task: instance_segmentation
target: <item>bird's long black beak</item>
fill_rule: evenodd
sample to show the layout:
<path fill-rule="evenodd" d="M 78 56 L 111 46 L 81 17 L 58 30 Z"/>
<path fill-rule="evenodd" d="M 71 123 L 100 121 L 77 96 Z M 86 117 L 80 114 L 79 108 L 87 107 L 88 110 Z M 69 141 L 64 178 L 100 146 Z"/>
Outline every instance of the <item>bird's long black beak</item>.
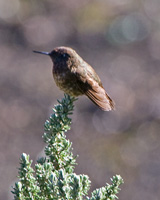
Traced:
<path fill-rule="evenodd" d="M 50 53 L 48 52 L 44 52 L 33 50 L 34 53 L 37 53 L 46 55 L 50 55 Z"/>

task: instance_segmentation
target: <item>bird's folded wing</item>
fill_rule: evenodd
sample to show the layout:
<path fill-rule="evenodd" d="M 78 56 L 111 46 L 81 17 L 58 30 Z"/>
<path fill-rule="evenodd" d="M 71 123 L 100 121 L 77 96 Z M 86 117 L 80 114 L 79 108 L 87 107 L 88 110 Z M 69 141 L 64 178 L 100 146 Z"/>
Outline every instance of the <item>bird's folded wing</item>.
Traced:
<path fill-rule="evenodd" d="M 93 74 L 88 73 L 88 72 L 81 68 L 80 67 L 77 71 L 78 73 L 78 77 L 79 81 L 77 81 L 78 86 L 81 91 L 87 96 L 88 96 L 89 99 L 103 110 L 105 111 L 114 110 L 114 103 L 107 93 L 106 92 L 103 87 L 97 74 L 95 73 L 97 77 L 95 78 L 99 81 L 98 82 L 94 79 L 93 78 Z M 83 70 L 85 71 L 82 71 Z"/>
<path fill-rule="evenodd" d="M 103 87 L 104 86 L 99 86 L 99 84 L 91 79 L 89 79 L 91 78 L 87 79 L 87 85 L 88 83 L 91 87 L 86 90 L 85 93 L 88 97 L 91 100 L 98 106 L 103 110 L 106 111 L 113 110 L 114 108 L 114 103 L 107 93 L 105 91 Z"/>

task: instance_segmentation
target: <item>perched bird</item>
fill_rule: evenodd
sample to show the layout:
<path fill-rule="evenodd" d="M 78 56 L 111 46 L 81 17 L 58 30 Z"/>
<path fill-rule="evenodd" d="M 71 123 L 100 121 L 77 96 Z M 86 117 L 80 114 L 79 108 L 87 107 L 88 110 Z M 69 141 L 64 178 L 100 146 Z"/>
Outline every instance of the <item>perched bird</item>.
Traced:
<path fill-rule="evenodd" d="M 101 81 L 99 77 L 91 66 L 86 62 L 71 48 L 61 46 L 63 47 L 57 47 L 53 49 L 50 53 L 48 52 L 33 51 L 34 53 L 38 53 L 48 55 L 52 59 L 53 63 L 53 76 L 57 86 L 67 94 L 71 96 L 74 96 L 85 95 L 94 103 L 100 108 L 105 111 L 113 110 L 114 108 L 114 103 L 107 93 L 106 92 L 103 87 Z"/>

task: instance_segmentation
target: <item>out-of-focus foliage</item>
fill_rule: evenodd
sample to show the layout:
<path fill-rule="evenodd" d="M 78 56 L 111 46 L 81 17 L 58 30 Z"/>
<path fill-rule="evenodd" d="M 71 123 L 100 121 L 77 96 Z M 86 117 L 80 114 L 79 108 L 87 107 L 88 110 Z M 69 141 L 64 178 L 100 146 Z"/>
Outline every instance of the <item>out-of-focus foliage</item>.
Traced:
<path fill-rule="evenodd" d="M 79 98 L 76 107 L 72 132 L 69 136 L 74 144 L 75 153 L 80 155 L 78 163 L 82 163 L 75 169 L 80 173 L 89 174 L 91 181 L 95 184 L 92 189 L 103 186 L 106 181 L 106 174 L 108 178 L 114 174 L 121 174 L 125 181 L 125 185 L 120 195 L 120 199 L 138 200 L 143 199 L 159 199 L 160 165 L 159 153 L 160 127 L 160 56 L 160 0 L 154 0 L 83 0 L 79 1 L 71 0 L 33 0 L 16 0 L 12 1 L 6 0 L 0 0 L 0 108 L 0 130 L 1 134 L 0 147 L 0 172 L 1 176 L 0 189 L 0 199 L 7 199 L 8 187 L 14 179 L 19 156 L 23 152 L 35 157 L 43 146 L 39 133 L 44 131 L 42 125 L 48 115 L 50 108 L 62 94 L 53 81 L 51 71 L 52 64 L 49 58 L 33 54 L 32 49 L 38 50 L 51 51 L 54 47 L 63 45 L 72 47 L 90 64 L 94 67 L 101 79 L 106 90 L 115 101 L 117 110 L 113 112 L 102 112 L 85 97 Z M 97 175 L 97 168 L 102 173 Z"/>

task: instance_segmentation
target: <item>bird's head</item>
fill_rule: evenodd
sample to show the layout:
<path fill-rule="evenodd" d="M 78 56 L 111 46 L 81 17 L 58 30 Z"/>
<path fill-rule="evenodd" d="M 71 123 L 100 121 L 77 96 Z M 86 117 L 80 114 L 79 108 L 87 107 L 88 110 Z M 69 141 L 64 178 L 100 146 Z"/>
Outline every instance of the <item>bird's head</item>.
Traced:
<path fill-rule="evenodd" d="M 57 62 L 63 61 L 67 61 L 69 59 L 75 58 L 74 57 L 76 53 L 72 48 L 61 46 L 63 47 L 58 47 L 54 48 L 51 52 L 32 51 L 35 53 L 38 53 L 50 56 L 53 62 L 53 63 L 59 61 Z"/>

